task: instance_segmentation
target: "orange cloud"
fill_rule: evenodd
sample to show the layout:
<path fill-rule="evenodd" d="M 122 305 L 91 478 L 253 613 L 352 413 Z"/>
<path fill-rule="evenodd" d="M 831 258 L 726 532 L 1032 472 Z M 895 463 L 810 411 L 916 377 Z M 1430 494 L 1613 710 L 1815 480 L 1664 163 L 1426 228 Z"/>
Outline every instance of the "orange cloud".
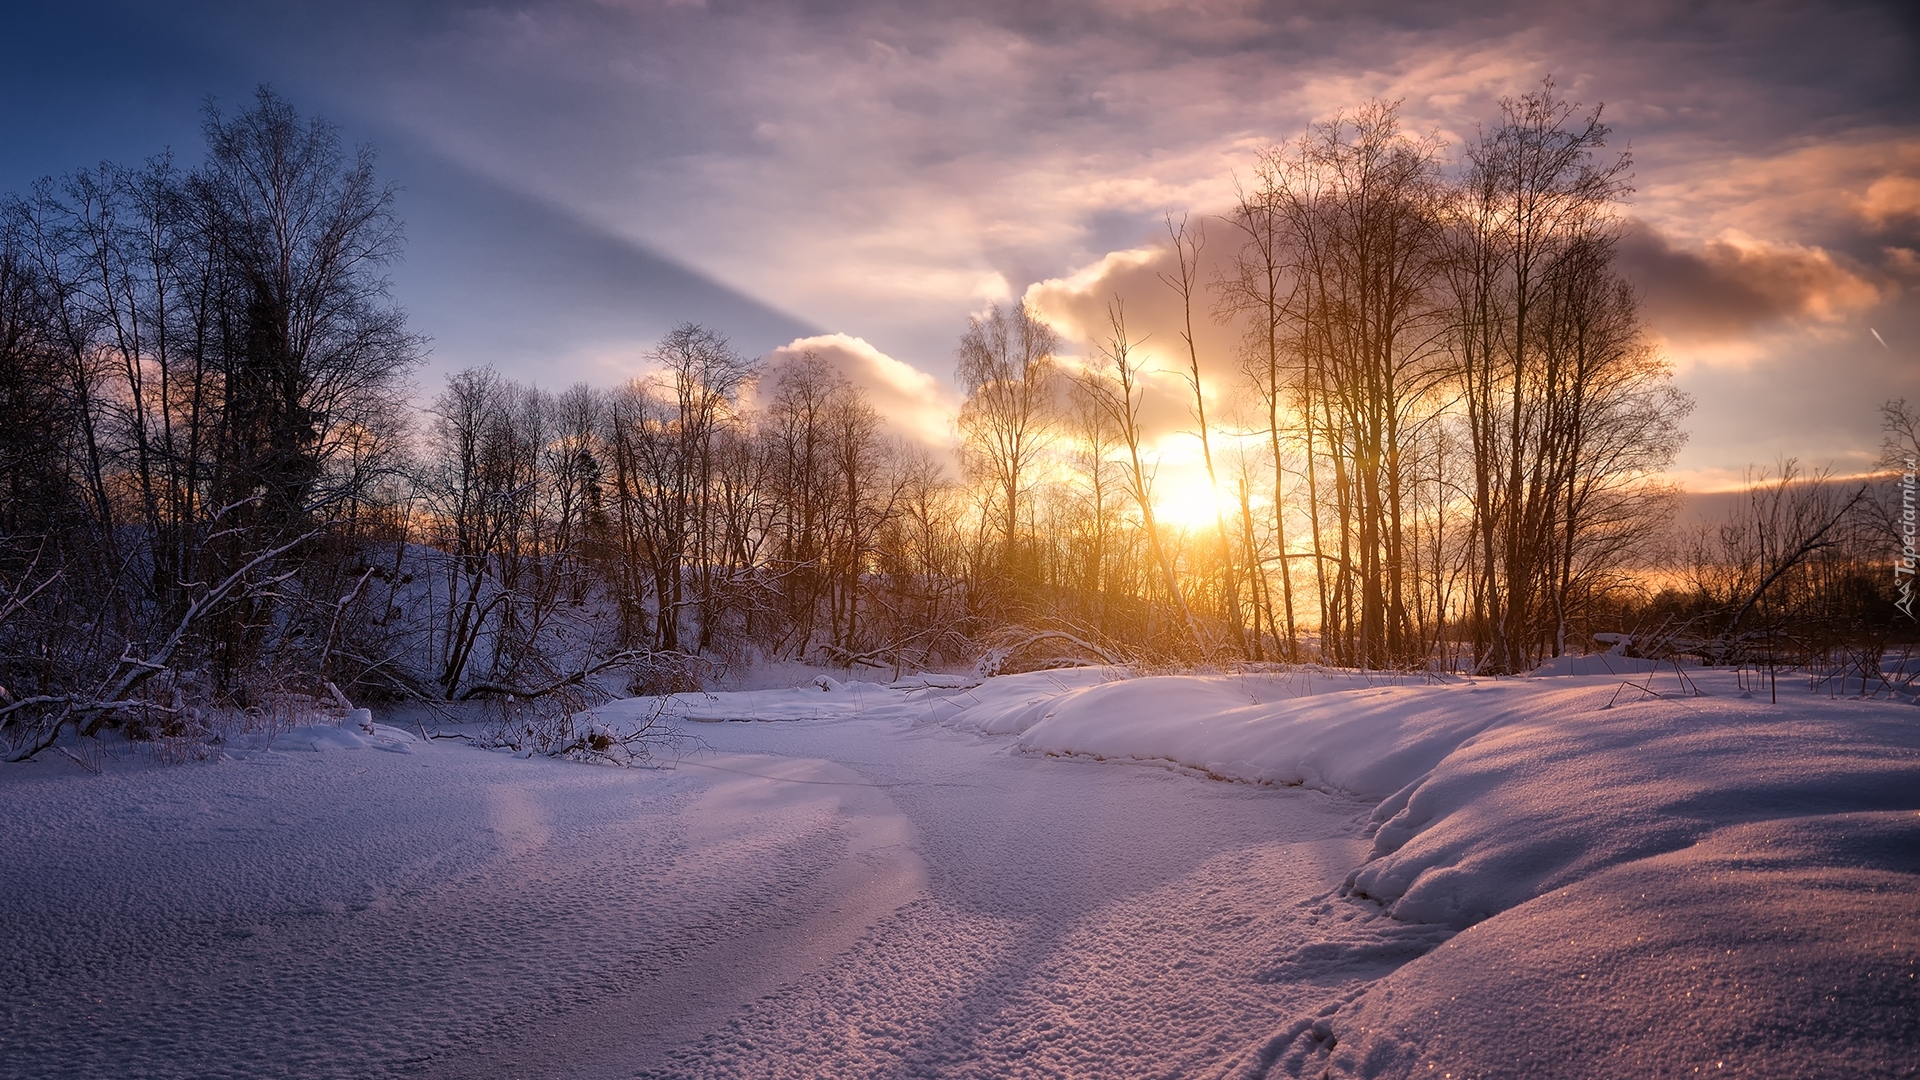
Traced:
<path fill-rule="evenodd" d="M 1155 456 L 1170 463 L 1190 448 L 1197 461 L 1192 391 L 1187 375 L 1190 360 L 1183 334 L 1189 322 L 1178 292 L 1165 279 L 1177 271 L 1170 243 L 1162 243 L 1111 252 L 1065 276 L 1039 281 L 1028 288 L 1023 299 L 1046 321 L 1060 331 L 1075 354 L 1068 362 L 1068 370 L 1081 371 L 1099 359 L 1112 334 L 1109 306 L 1120 303 L 1133 356 L 1143 365 L 1140 421 L 1148 442 L 1156 444 Z M 1200 276 L 1191 314 L 1210 426 L 1218 426 L 1233 417 L 1243 381 L 1239 366 L 1239 326 L 1232 321 L 1215 318 L 1216 294 L 1212 286 L 1230 266 L 1236 238 L 1225 222 L 1193 216 L 1188 229 L 1207 231 L 1207 242 L 1202 251 Z"/>
<path fill-rule="evenodd" d="M 1671 145 L 1660 159 L 1640 158 L 1655 171 L 1642 175 L 1637 203 L 1639 215 L 1673 234 L 1702 238 L 1730 230 L 1808 240 L 1829 235 L 1835 228 L 1880 230 L 1920 216 L 1920 141 L 1907 132 L 1863 131 L 1848 137 L 1803 145 L 1769 156 L 1726 156 L 1709 145 L 1691 153 Z"/>
<path fill-rule="evenodd" d="M 1862 218 L 1875 227 L 1880 228 L 1895 220 L 1907 218 L 1920 218 L 1920 178 L 1912 175 L 1888 175 L 1875 180 L 1855 202 L 1856 210 Z"/>

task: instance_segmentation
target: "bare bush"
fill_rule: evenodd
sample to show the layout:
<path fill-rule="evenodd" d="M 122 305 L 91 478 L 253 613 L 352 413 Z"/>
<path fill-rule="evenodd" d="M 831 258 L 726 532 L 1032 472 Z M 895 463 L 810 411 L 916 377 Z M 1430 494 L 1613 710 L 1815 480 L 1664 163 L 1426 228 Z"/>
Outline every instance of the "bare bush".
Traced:
<path fill-rule="evenodd" d="M 583 699 L 558 696 L 536 701 L 502 697 L 489 702 L 487 718 L 474 742 L 483 747 L 511 750 L 520 754 L 626 766 L 641 765 L 650 760 L 655 747 L 678 739 L 665 723 L 665 698 L 655 704 L 650 713 L 626 728 L 584 720 Z"/>

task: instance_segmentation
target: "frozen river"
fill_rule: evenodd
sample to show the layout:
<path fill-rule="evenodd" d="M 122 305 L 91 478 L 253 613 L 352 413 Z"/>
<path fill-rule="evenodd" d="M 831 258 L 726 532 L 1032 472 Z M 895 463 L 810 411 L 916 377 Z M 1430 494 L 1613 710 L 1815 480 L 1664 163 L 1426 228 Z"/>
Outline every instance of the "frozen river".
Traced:
<path fill-rule="evenodd" d="M 1204 1075 L 1243 1060 L 1302 1009 L 1339 991 L 1344 976 L 1374 978 L 1377 954 L 1357 948 L 1352 966 L 1286 963 L 1302 942 L 1354 938 L 1354 928 L 1323 925 L 1355 912 L 1317 903 L 1364 854 L 1365 803 L 1308 791 L 1222 783 L 1157 769 L 1019 755 L 1003 740 L 882 720 L 687 725 L 705 745 L 664 769 L 621 769 L 509 757 L 442 740 L 407 753 L 296 751 L 284 746 L 219 765 L 114 768 L 90 778 L 59 757 L 1 775 L 4 958 L 4 1076 L 425 1076 L 432 1077 Z"/>

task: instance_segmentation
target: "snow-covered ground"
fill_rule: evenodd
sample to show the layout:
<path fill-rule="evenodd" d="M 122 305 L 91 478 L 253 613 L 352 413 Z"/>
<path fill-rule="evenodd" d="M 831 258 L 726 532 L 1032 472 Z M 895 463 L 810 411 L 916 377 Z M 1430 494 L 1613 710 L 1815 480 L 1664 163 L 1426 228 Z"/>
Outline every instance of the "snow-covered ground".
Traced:
<path fill-rule="evenodd" d="M 62 757 L 0 772 L 0 1076 L 1179 1076 L 1920 1076 L 1920 709 L 1898 700 L 1842 700 L 1783 678 L 1778 705 L 1720 673 L 1644 672 L 1493 681 L 1398 679 L 1304 668 L 1281 674 L 1126 679 L 1107 669 L 877 685 L 824 678 L 796 688 L 612 703 L 595 720 L 620 727 L 661 715 L 686 738 L 642 769 L 513 757 L 361 723 L 237 743 L 228 761 L 161 768 L 129 757 L 92 776 Z"/>

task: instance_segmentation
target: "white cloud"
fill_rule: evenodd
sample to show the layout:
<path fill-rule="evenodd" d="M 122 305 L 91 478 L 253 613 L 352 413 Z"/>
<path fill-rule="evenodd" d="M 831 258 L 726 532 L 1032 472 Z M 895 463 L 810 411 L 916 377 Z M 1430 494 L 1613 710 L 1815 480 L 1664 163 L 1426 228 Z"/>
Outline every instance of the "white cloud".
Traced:
<path fill-rule="evenodd" d="M 958 397 L 936 378 L 877 349 L 862 338 L 836 333 L 797 339 L 766 356 L 766 372 L 757 391 L 763 402 L 773 393 L 782 367 L 812 352 L 863 393 L 880 415 L 886 430 L 907 443 L 923 446 L 950 461 L 956 444 L 955 421 L 959 405 Z"/>

